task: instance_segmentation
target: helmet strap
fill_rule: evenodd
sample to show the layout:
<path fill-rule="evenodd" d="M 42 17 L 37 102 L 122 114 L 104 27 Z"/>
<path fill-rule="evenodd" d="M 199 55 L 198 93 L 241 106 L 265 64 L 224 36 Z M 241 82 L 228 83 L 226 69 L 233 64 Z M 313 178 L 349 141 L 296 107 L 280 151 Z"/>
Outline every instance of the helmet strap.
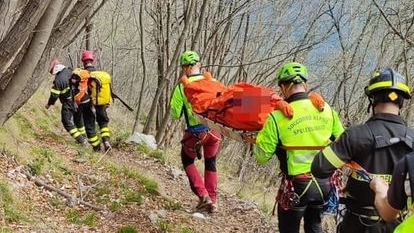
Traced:
<path fill-rule="evenodd" d="M 289 83 L 289 86 L 285 87 L 287 86 L 284 86 L 285 91 L 284 91 L 283 95 L 284 93 L 285 98 L 288 98 L 289 97 L 288 94 L 293 86 L 295 84 L 293 83 Z"/>
<path fill-rule="evenodd" d="M 367 110 L 367 113 L 370 113 L 370 109 L 371 111 L 371 108 L 374 113 L 374 109 L 372 97 L 368 97 L 369 102 Z"/>
<path fill-rule="evenodd" d="M 308 91 L 308 86 L 306 82 L 302 82 L 302 83 L 304 87 L 305 91 Z"/>

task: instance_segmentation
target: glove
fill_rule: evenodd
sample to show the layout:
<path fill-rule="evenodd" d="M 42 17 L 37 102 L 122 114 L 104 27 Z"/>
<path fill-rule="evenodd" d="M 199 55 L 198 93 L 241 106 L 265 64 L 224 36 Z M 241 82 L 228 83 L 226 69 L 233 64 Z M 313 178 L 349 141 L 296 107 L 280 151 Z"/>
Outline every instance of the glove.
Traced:
<path fill-rule="evenodd" d="M 283 100 L 280 100 L 275 103 L 275 110 L 280 110 L 283 114 L 285 116 L 289 118 L 292 118 L 294 113 L 293 109 L 289 104 L 289 103 Z"/>
<path fill-rule="evenodd" d="M 315 94 L 314 92 L 309 94 L 309 98 L 314 106 L 315 107 L 320 111 L 322 112 L 324 110 L 325 102 L 323 98 L 320 94 L 316 93 Z"/>

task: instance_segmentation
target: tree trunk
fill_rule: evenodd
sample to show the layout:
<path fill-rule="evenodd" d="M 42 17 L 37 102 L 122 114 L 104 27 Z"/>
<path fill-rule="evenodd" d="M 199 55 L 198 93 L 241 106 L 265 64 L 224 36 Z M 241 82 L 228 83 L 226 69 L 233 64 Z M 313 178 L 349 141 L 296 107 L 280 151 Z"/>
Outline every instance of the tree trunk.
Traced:
<path fill-rule="evenodd" d="M 26 84 L 22 93 L 19 97 L 15 102 L 9 114 L 10 116 L 20 108 L 37 89 L 42 81 L 43 81 L 47 71 L 47 67 L 49 63 L 51 58 L 55 58 L 57 54 L 72 38 L 77 36 L 76 31 L 84 25 L 84 20 L 91 10 L 94 3 L 94 1 L 90 0 L 78 0 L 70 12 L 65 18 L 62 23 L 57 26 L 55 24 L 52 35 L 49 38 L 49 40 L 40 60 L 37 64 L 36 68 L 29 79 L 27 80 Z"/>
<path fill-rule="evenodd" d="M 140 8 L 139 13 L 140 38 L 140 43 L 141 47 L 140 58 L 142 65 L 142 79 L 139 97 L 138 101 L 138 105 L 134 123 L 132 133 L 133 133 L 138 130 L 137 129 L 140 122 L 141 106 L 143 98 L 145 87 L 147 73 L 146 70 L 146 61 L 145 63 L 146 57 L 144 48 L 145 46 L 145 37 L 146 37 L 145 33 L 145 29 L 143 23 L 143 9 L 145 5 L 145 0 L 141 0 Z"/>
<path fill-rule="evenodd" d="M 144 134 L 148 134 L 150 131 L 152 123 L 155 117 L 156 112 L 157 104 L 162 92 L 167 85 L 169 76 L 172 74 L 173 70 L 175 70 L 176 66 L 175 64 L 169 64 L 167 71 L 163 75 L 164 78 L 159 82 L 156 91 L 154 99 L 151 106 L 143 132 Z M 185 37 L 187 36 L 187 32 L 190 26 L 192 19 L 192 11 L 194 11 L 195 5 L 194 1 L 190 0 L 189 5 L 187 11 L 187 15 L 184 23 L 184 27 L 178 39 L 175 51 L 173 56 L 171 60 L 176 61 L 181 53 L 181 49 L 185 41 Z"/>
<path fill-rule="evenodd" d="M 3 73 L 20 49 L 34 29 L 38 23 L 50 1 L 51 0 L 46 1 L 38 0 L 32 0 L 27 4 L 17 22 L 13 26 L 10 31 L 0 43 L 0 48 L 2 48 L 0 51 L 0 74 Z"/>
<path fill-rule="evenodd" d="M 8 13 L 10 9 L 10 1 L 7 1 L 7 4 L 5 0 L 0 0 L 0 39 L 2 39 L 4 34 L 7 33 L 9 27 L 6 19 L 7 19 Z"/>
<path fill-rule="evenodd" d="M 50 36 L 53 26 L 60 9 L 63 0 L 55 0 L 50 2 L 44 14 L 40 20 L 30 44 L 30 45 L 26 54 L 18 68 L 13 78 L 5 90 L 0 93 L 0 114 L 0 125 L 4 125 L 5 121 L 16 111 L 12 111 L 12 108 L 15 102 L 21 95 L 28 99 L 32 93 L 21 93 L 24 89 L 26 84 L 31 77 L 36 67 L 37 63 L 41 57 L 47 44 L 47 41 Z"/>
<path fill-rule="evenodd" d="M 91 21 L 90 16 L 88 15 L 85 20 L 85 34 L 86 32 L 85 39 L 85 49 L 88 50 L 92 50 L 91 36 L 93 25 Z"/>

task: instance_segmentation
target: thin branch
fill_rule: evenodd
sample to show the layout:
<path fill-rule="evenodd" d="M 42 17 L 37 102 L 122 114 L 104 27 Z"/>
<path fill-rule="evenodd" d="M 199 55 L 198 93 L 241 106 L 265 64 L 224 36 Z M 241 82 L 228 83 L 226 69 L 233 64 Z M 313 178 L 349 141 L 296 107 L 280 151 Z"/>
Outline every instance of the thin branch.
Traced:
<path fill-rule="evenodd" d="M 20 171 L 26 176 L 28 180 L 33 181 L 37 186 L 42 187 L 50 191 L 56 192 L 62 196 L 66 198 L 71 205 L 82 205 L 90 208 L 97 211 L 101 211 L 105 209 L 103 208 L 84 201 L 69 194 L 59 189 L 47 184 L 39 179 L 31 175 L 28 171 L 24 170 Z"/>
<path fill-rule="evenodd" d="M 73 42 L 77 37 L 77 35 L 80 35 L 83 30 L 84 30 L 87 25 L 86 24 L 82 24 L 84 25 L 80 28 L 78 30 L 74 35 L 72 39 L 66 44 L 63 47 L 63 49 L 67 48 L 67 46 L 68 46 L 73 43 Z M 90 20 L 94 19 L 93 18 L 99 11 L 104 5 L 107 1 L 108 0 L 103 0 L 100 4 L 93 12 L 90 16 Z"/>
<path fill-rule="evenodd" d="M 409 39 L 402 35 L 393 25 L 385 14 L 385 13 L 380 7 L 375 0 L 371 0 L 380 12 L 386 22 L 395 34 L 399 37 L 404 41 L 405 41 L 412 47 L 414 47 L 414 43 Z"/>

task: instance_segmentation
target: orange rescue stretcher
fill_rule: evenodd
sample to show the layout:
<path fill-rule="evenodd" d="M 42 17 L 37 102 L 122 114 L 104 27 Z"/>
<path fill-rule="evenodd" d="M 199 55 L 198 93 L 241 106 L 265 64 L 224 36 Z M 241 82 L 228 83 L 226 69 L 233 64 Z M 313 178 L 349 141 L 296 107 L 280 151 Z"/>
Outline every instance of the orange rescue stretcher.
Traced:
<path fill-rule="evenodd" d="M 251 144 L 255 143 L 255 139 L 258 132 L 263 126 L 269 114 L 275 110 L 280 110 L 286 116 L 290 118 L 293 117 L 293 108 L 285 101 L 271 88 L 242 82 L 227 86 L 212 78 L 211 73 L 205 72 L 202 79 L 196 81 L 190 82 L 186 76 L 181 77 L 181 82 L 184 87 L 184 93 L 192 107 L 195 116 L 199 123 L 203 124 L 227 137 L 231 138 L 239 142 Z M 325 103 L 321 96 L 313 94 L 309 96 L 315 106 L 323 109 Z"/>

